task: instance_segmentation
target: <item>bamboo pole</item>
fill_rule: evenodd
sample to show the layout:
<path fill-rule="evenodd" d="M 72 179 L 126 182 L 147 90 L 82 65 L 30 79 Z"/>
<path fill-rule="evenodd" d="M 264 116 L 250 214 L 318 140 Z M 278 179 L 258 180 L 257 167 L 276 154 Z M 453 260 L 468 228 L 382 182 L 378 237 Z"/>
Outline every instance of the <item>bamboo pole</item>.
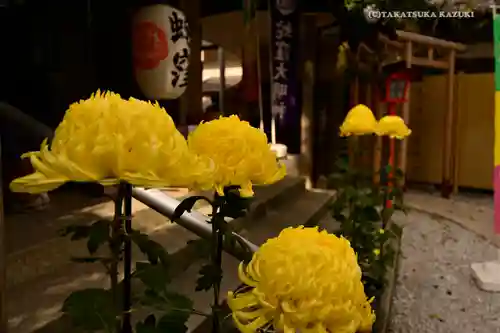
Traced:
<path fill-rule="evenodd" d="M 455 62 L 455 51 L 453 48 L 449 53 L 448 58 L 449 66 L 447 80 L 447 109 L 445 114 L 443 148 L 442 175 L 441 196 L 445 198 L 449 198 L 453 188 L 452 182 L 453 168 L 453 135 L 455 124 L 454 113 L 453 109 L 454 105 L 454 96 Z"/>
<path fill-rule="evenodd" d="M 408 145 L 407 139 L 400 141 L 400 148 L 398 161 L 399 167 L 402 171 L 405 176 L 406 174 L 407 165 Z M 406 94 L 406 102 L 403 103 L 402 117 L 406 124 L 409 124 L 410 118 L 410 100 L 411 86 L 411 82 L 409 82 Z M 405 64 L 407 69 L 411 69 L 412 65 L 413 46 L 411 41 L 407 41 L 405 48 Z M 405 178 L 402 178 L 400 186 L 405 187 Z"/>

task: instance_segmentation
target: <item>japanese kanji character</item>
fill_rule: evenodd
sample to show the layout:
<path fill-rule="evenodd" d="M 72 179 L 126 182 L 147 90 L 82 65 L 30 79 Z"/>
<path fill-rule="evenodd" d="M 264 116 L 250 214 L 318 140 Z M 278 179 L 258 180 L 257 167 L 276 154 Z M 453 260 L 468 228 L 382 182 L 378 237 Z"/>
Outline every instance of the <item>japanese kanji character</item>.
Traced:
<path fill-rule="evenodd" d="M 171 34 L 171 38 L 172 42 L 176 43 L 179 39 L 184 39 L 188 40 L 189 36 L 188 38 L 189 28 L 187 22 L 183 19 L 179 17 L 178 13 L 174 11 L 170 17 L 169 18 Z"/>
<path fill-rule="evenodd" d="M 287 69 L 284 62 L 279 62 L 279 65 L 275 68 L 275 72 L 274 79 L 276 81 L 282 80 L 286 80 L 287 78 Z"/>
<path fill-rule="evenodd" d="M 276 24 L 276 37 L 279 41 L 285 38 L 292 38 L 292 32 L 293 30 L 291 22 L 283 21 L 278 21 Z"/>
<path fill-rule="evenodd" d="M 285 84 L 278 82 L 273 82 L 272 91 L 273 103 L 278 103 L 284 99 L 287 95 L 288 91 L 288 87 L 287 84 Z"/>
<path fill-rule="evenodd" d="M 275 57 L 274 59 L 279 61 L 284 62 L 288 61 L 290 58 L 290 46 L 287 42 L 283 41 L 280 41 L 276 42 L 276 50 Z"/>
<path fill-rule="evenodd" d="M 272 106 L 272 115 L 281 119 L 284 116 L 285 112 L 285 106 L 284 102 L 279 102 L 281 103 Z"/>
<path fill-rule="evenodd" d="M 189 52 L 187 48 L 183 48 L 181 52 L 175 53 L 173 57 L 173 64 L 176 69 L 171 71 L 172 77 L 172 81 L 171 79 L 172 86 L 176 87 L 182 75 L 183 79 L 179 87 L 183 87 L 187 85 L 187 76 L 188 62 Z"/>

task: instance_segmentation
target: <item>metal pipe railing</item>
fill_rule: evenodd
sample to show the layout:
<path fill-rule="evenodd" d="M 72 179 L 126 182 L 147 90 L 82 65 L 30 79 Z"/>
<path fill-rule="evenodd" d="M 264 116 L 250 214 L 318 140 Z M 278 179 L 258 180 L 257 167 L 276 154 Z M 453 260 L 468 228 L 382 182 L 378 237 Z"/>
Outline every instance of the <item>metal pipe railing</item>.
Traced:
<path fill-rule="evenodd" d="M 161 214 L 169 218 L 172 217 L 176 208 L 180 203 L 180 201 L 170 197 L 162 192 L 161 191 L 152 189 L 148 190 L 141 188 L 133 188 L 132 194 L 134 198 Z M 174 222 L 192 232 L 201 238 L 210 239 L 212 234 L 212 230 L 211 226 L 207 221 L 208 217 L 196 211 L 186 212 L 178 219 Z M 254 253 L 259 247 L 238 234 L 233 232 L 233 236 L 238 238 L 241 241 Z M 234 253 L 232 249 L 226 247 L 225 251 L 233 255 L 239 259 L 245 259 L 243 258 L 239 258 L 239 253 Z"/>

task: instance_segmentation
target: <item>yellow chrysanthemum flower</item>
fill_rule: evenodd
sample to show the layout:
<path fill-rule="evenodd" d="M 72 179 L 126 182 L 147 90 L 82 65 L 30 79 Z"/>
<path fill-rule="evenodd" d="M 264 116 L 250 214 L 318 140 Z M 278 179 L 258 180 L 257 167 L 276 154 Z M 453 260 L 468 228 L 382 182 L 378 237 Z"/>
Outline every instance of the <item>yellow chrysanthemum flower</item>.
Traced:
<path fill-rule="evenodd" d="M 177 130 L 170 116 L 157 104 L 153 104 L 135 99 L 124 100 L 119 95 L 110 92 L 102 93 L 98 92 L 88 99 L 71 105 L 56 130 L 50 146 L 46 140 L 42 143 L 40 151 L 25 153 L 22 158 L 29 158 L 35 170 L 33 174 L 15 180 L 10 184 L 11 191 L 18 192 L 38 193 L 50 191 L 69 181 L 84 182 L 98 182 L 104 185 L 112 185 L 124 180 L 134 185 L 147 187 L 186 186 L 193 185 L 194 180 L 210 173 L 210 163 L 190 153 L 185 139 Z"/>
<path fill-rule="evenodd" d="M 223 195 L 223 187 L 233 185 L 240 186 L 240 195 L 253 196 L 252 184 L 262 185 L 271 184 L 283 178 L 286 172 L 285 167 L 277 162 L 275 153 L 272 152 L 268 144 L 266 135 L 260 130 L 251 126 L 248 122 L 240 120 L 238 116 L 232 115 L 201 124 L 188 136 L 188 145 L 191 151 L 213 161 L 216 169 L 213 175 L 211 187 L 215 189 L 219 195 Z"/>
<path fill-rule="evenodd" d="M 375 318 L 361 282 L 361 271 L 354 251 L 347 240 L 314 228 L 285 228 L 278 237 L 270 239 L 255 253 L 250 263 L 245 267 L 240 263 L 239 272 L 240 279 L 249 287 L 235 293 L 230 292 L 228 296 L 228 304 L 233 313 L 233 319 L 239 330 L 244 333 L 254 333 L 263 328 L 273 327 L 275 331 L 287 333 L 325 333 L 329 332 L 342 333 L 370 332 Z"/>
<path fill-rule="evenodd" d="M 411 134 L 411 130 L 407 127 L 404 121 L 401 117 L 393 115 L 388 115 L 381 118 L 378 123 L 375 133 L 380 136 L 388 136 L 392 138 L 401 139 L 405 138 Z"/>
<path fill-rule="evenodd" d="M 377 122 L 372 112 L 366 105 L 360 104 L 351 109 L 348 113 L 343 123 L 340 128 L 340 136 L 361 135 L 372 134 L 376 131 L 377 127 Z"/>

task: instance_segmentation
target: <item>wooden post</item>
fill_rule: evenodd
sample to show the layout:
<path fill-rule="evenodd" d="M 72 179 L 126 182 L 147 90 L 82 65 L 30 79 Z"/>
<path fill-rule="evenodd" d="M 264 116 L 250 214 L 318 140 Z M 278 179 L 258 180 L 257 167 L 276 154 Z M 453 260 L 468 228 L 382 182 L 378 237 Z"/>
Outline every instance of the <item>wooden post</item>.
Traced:
<path fill-rule="evenodd" d="M 1 159 L 2 159 L 1 144 L 1 137 L 0 139 L 0 332 L 7 333 L 8 329 L 7 321 L 6 296 L 6 249 L 5 224 L 3 204 L 3 191 Z"/>
<path fill-rule="evenodd" d="M 408 138 L 401 141 L 400 144 L 400 149 L 398 161 L 399 167 L 402 171 L 405 176 L 406 174 L 407 165 L 408 145 Z M 410 82 L 407 90 L 406 101 L 403 105 L 402 117 L 406 124 L 409 125 L 410 117 L 410 102 L 411 82 Z M 406 69 L 409 70 L 412 66 L 412 59 L 413 55 L 412 42 L 408 41 L 405 46 L 405 59 Z M 405 177 L 401 181 L 400 185 L 404 188 L 405 182 Z"/>
<path fill-rule="evenodd" d="M 313 153 L 314 127 L 313 123 L 314 117 L 314 94 L 316 47 L 316 21 L 315 16 L 309 15 L 304 15 L 302 23 L 302 34 L 301 38 L 303 47 L 302 72 L 302 105 L 301 124 L 300 173 L 306 180 L 306 188 L 312 188 L 313 161 Z"/>
<path fill-rule="evenodd" d="M 452 179 L 453 171 L 453 158 L 452 154 L 453 148 L 453 136 L 455 124 L 454 113 L 454 93 L 455 69 L 455 50 L 451 49 L 448 55 L 448 64 L 449 64 L 447 80 L 447 109 L 445 114 L 444 131 L 443 150 L 442 173 L 441 196 L 444 198 L 449 198 L 453 189 Z"/>
<path fill-rule="evenodd" d="M 379 172 L 381 168 L 382 156 L 382 136 L 375 136 L 373 163 L 374 178 L 373 180 L 375 184 L 380 184 L 380 174 Z M 382 116 L 382 107 L 381 94 L 382 92 L 378 85 L 377 81 L 371 86 L 374 91 L 373 98 L 374 112 L 376 119 L 380 119 Z M 379 66 L 377 70 L 377 77 L 379 76 L 378 74 L 381 73 L 381 66 Z"/>
<path fill-rule="evenodd" d="M 460 134 L 461 120 L 461 104 L 459 100 L 457 100 L 459 94 L 455 94 L 456 108 L 455 111 L 456 115 L 455 124 L 453 135 L 454 140 L 453 145 L 453 187 L 452 194 L 458 194 L 459 188 L 458 189 L 459 183 L 459 175 L 460 167 L 459 163 L 460 159 L 460 146 L 459 144 L 461 140 Z M 453 88 L 456 92 L 460 93 L 460 72 L 459 77 L 455 80 Z"/>
<path fill-rule="evenodd" d="M 350 109 L 358 104 L 359 104 L 359 78 L 358 74 L 354 74 L 356 75 L 352 84 L 351 85 L 351 102 Z M 354 161 L 356 154 L 355 149 L 354 138 L 349 137 L 348 140 L 349 165 L 352 167 L 356 165 L 356 161 Z"/>
<path fill-rule="evenodd" d="M 189 24 L 190 36 L 190 49 L 191 51 L 189 59 L 188 76 L 189 83 L 184 94 L 180 97 L 180 115 L 179 120 L 181 126 L 187 126 L 188 119 L 194 119 L 199 122 L 203 117 L 202 98 L 203 91 L 202 84 L 202 75 L 201 46 L 202 42 L 201 19 L 201 0 L 180 0 L 180 5 L 181 9 L 185 14 Z"/>

